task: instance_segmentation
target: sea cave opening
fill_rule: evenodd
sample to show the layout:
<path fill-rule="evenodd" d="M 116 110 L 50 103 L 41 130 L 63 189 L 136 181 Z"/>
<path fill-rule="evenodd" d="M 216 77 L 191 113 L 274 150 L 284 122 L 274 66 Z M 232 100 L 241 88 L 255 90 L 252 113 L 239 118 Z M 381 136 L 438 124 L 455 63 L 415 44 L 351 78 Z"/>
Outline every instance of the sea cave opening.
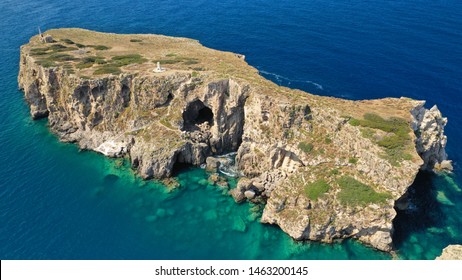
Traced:
<path fill-rule="evenodd" d="M 405 241 L 406 242 L 412 234 L 419 232 L 423 232 L 428 228 L 441 226 L 443 220 L 444 214 L 442 211 L 441 206 L 436 197 L 437 191 L 434 183 L 435 175 L 426 171 L 420 171 L 417 175 L 413 184 L 408 188 L 407 192 L 401 200 L 400 204 L 405 206 L 398 207 L 396 202 L 395 205 L 395 210 L 397 214 L 393 221 L 393 233 L 392 237 L 395 248 L 399 250 Z"/>
<path fill-rule="evenodd" d="M 206 106 L 202 101 L 197 100 L 188 104 L 185 111 L 183 112 L 184 128 L 185 130 L 189 130 L 197 125 L 207 122 L 211 127 L 213 124 L 214 114 L 210 108 Z"/>

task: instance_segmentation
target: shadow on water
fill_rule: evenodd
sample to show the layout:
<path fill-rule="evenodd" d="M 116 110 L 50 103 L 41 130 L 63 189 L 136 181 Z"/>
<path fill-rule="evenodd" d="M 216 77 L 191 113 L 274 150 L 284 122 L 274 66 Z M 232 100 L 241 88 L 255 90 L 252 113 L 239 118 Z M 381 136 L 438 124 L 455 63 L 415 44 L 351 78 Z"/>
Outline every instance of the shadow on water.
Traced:
<path fill-rule="evenodd" d="M 409 187 L 407 201 L 409 205 L 406 209 L 402 210 L 395 208 L 397 215 L 393 222 L 394 232 L 393 237 L 393 241 L 396 249 L 399 250 L 408 239 L 415 233 L 424 231 L 432 227 L 438 227 L 442 226 L 444 219 L 444 214 L 440 204 L 437 199 L 437 191 L 433 181 L 436 175 L 429 172 L 420 171 L 417 176 L 413 184 Z"/>

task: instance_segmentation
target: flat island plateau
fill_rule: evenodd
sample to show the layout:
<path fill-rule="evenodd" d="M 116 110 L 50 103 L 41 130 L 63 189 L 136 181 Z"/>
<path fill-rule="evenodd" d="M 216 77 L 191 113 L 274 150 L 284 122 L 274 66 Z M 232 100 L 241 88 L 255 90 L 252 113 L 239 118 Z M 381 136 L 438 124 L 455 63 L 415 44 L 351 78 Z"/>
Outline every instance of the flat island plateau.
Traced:
<path fill-rule="evenodd" d="M 143 34 L 121 35 L 71 28 L 51 30 L 33 37 L 21 49 L 18 81 L 34 119 L 48 118 L 49 128 L 61 141 L 77 143 L 81 149 L 92 150 L 110 157 L 123 157 L 129 159 L 133 169 L 143 178 L 163 180 L 168 188 L 179 187 L 173 176 L 179 165 L 186 164 L 205 167 L 210 173 L 209 181 L 228 192 L 238 202 L 248 201 L 264 206 L 260 222 L 277 225 L 294 239 L 328 242 L 351 237 L 382 251 L 393 252 L 393 221 L 397 210 L 409 207 L 407 192 L 420 170 L 439 171 L 453 169 L 445 151 L 447 139 L 443 131 L 447 122 L 436 106 L 426 109 L 423 102 L 403 97 L 356 101 L 314 95 L 301 91 L 279 86 L 259 75 L 259 71 L 248 65 L 243 55 L 210 49 L 192 39 Z M 233 170 L 239 179 L 236 187 L 230 189 L 225 177 L 217 170 Z M 232 153 L 233 161 L 223 156 Z"/>

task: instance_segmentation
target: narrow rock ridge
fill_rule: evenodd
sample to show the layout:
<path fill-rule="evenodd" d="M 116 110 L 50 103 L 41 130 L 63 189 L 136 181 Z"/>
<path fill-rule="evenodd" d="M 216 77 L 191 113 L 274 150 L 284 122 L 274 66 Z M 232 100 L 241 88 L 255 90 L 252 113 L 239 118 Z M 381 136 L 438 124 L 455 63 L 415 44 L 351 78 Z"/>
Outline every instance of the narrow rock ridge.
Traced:
<path fill-rule="evenodd" d="M 46 32 L 55 40 L 50 43 L 41 43 L 38 36 L 32 37 L 29 43 L 21 47 L 20 68 L 18 81 L 34 119 L 48 117 L 49 127 L 63 141 L 76 143 L 83 149 L 93 150 L 111 157 L 129 157 L 132 165 L 144 179 L 171 177 L 176 163 L 186 163 L 198 166 L 207 162 L 209 169 L 218 169 L 220 161 L 210 157 L 236 151 L 236 165 L 241 176 L 236 188 L 230 191 L 235 200 L 266 204 L 261 219 L 262 223 L 276 224 L 296 240 L 313 240 L 331 243 L 334 239 L 355 238 L 382 251 L 391 251 L 395 201 L 404 195 L 420 169 L 444 169 L 450 166 L 445 150 L 446 142 L 444 127 L 447 121 L 436 107 L 429 109 L 423 107 L 425 102 L 402 98 L 392 98 L 364 101 L 353 101 L 319 96 L 278 86 L 266 80 L 240 56 L 203 47 L 195 40 L 154 35 L 121 35 L 100 33 L 79 29 L 59 29 Z M 134 57 L 138 55 L 138 62 L 120 66 L 120 74 L 98 74 L 99 65 L 89 66 L 81 63 L 97 58 L 107 63 L 123 55 Z M 357 120 L 367 119 L 368 114 L 381 121 L 396 120 L 408 129 L 400 136 L 405 140 L 402 145 L 391 150 L 383 140 L 397 139 L 397 131 Z M 345 180 L 366 188 L 373 198 L 366 197 L 358 202 L 346 193 Z M 59 49 L 72 58 L 65 62 L 43 63 L 50 50 Z M 171 64 L 161 73 L 154 73 L 155 62 L 161 60 Z M 79 44 L 78 50 L 72 46 L 57 47 L 66 39 Z M 325 189 L 313 196 L 314 182 L 321 182 Z M 105 49 L 95 51 L 90 46 L 104 45 Z M 60 57 L 52 53 L 49 58 Z"/>

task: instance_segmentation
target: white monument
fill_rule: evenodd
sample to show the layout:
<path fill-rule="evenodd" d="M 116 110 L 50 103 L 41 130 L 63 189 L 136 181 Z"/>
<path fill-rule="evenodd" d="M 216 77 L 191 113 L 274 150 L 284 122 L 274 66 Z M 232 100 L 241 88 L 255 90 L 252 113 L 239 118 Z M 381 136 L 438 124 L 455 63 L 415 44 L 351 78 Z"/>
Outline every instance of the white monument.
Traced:
<path fill-rule="evenodd" d="M 158 73 L 163 72 L 167 69 L 161 67 L 160 62 L 157 62 L 157 66 L 155 70 L 154 68 L 154 72 Z"/>

